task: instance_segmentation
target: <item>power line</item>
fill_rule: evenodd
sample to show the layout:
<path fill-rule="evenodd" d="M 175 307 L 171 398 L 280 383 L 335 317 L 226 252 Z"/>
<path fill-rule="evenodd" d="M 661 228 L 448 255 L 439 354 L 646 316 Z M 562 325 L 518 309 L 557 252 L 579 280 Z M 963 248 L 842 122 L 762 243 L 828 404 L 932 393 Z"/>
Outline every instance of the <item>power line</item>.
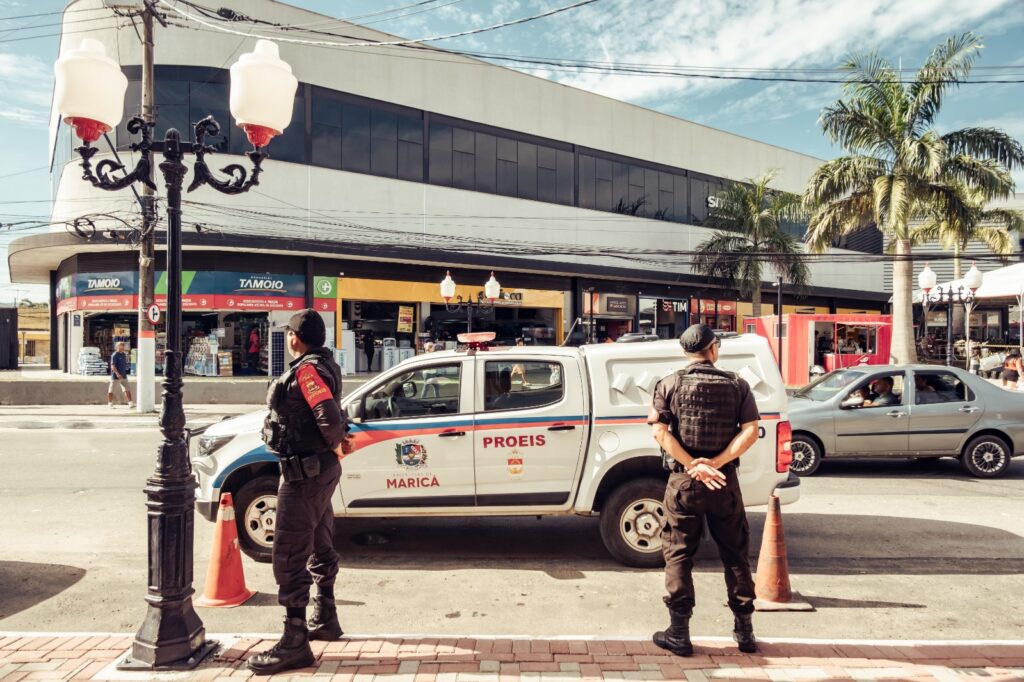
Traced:
<path fill-rule="evenodd" d="M 583 0 L 534 15 L 500 23 L 494 25 L 448 34 L 415 39 L 406 39 L 390 41 L 367 41 L 348 43 L 341 43 L 322 41 L 313 41 L 283 37 L 275 38 L 231 29 L 213 24 L 182 10 L 167 0 L 157 0 L 162 4 L 181 16 L 219 31 L 254 38 L 261 38 L 301 44 L 320 44 L 331 47 L 370 47 L 406 45 L 443 40 L 472 35 L 526 23 L 591 4 L 599 0 Z"/>
<path fill-rule="evenodd" d="M 115 29 L 123 28 L 126 25 L 116 25 L 110 26 L 95 27 L 73 31 L 66 31 L 55 33 L 46 34 L 9 39 L 0 39 L 0 45 L 10 43 L 44 38 L 59 37 L 75 34 L 85 33 L 89 33 L 100 30 Z M 116 21 L 119 17 L 106 17 L 106 19 L 113 19 Z"/>
<path fill-rule="evenodd" d="M 13 16 L 0 17 L 0 21 L 16 20 L 20 19 L 40 17 L 91 11 L 108 11 L 108 8 L 104 7 L 96 7 L 92 8 L 80 8 L 61 10 L 32 14 Z"/>

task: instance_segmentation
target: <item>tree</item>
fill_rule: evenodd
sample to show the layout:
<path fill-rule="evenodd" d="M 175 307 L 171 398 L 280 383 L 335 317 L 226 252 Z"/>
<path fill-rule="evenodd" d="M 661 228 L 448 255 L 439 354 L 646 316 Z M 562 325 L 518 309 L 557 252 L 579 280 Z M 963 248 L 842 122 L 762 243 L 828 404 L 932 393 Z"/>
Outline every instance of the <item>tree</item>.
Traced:
<path fill-rule="evenodd" d="M 983 193 L 962 188 L 965 205 L 970 208 L 965 216 L 948 216 L 933 210 L 931 206 L 921 206 L 917 212 L 920 221 L 911 228 L 911 237 L 912 246 L 937 240 L 943 248 L 954 252 L 954 280 L 962 277 L 960 256 L 970 242 L 984 243 L 991 252 L 1002 255 L 1012 253 L 1014 245 L 1011 232 L 1021 233 L 1024 229 L 1024 213 L 1018 210 L 1002 208 L 988 209 Z"/>
<path fill-rule="evenodd" d="M 941 134 L 933 126 L 947 91 L 965 80 L 982 45 L 979 36 L 966 32 L 937 46 L 911 82 L 904 84 L 898 71 L 876 54 L 852 56 L 841 66 L 849 73 L 843 85 L 844 96 L 823 111 L 819 122 L 826 136 L 847 154 L 823 164 L 811 177 L 803 201 L 810 214 L 807 239 L 813 250 L 822 252 L 843 235 L 873 225 L 889 236 L 894 246 L 892 360 L 899 365 L 916 362 L 912 316 L 912 222 L 916 212 L 938 215 L 951 224 L 967 224 L 974 206 L 969 202 L 973 192 L 987 200 L 1012 194 L 1014 185 L 1007 171 L 1024 165 L 1024 150 L 1018 142 L 999 129 L 974 127 Z"/>
<path fill-rule="evenodd" d="M 760 177 L 736 184 L 716 194 L 715 206 L 706 224 L 718 230 L 696 248 L 694 267 L 702 275 L 727 279 L 743 296 L 751 299 L 754 317 L 761 316 L 761 289 L 764 278 L 764 266 L 769 265 L 788 282 L 800 289 L 806 285 L 809 275 L 800 241 L 783 230 L 783 222 L 799 219 L 802 213 L 800 196 L 774 191 L 768 188 L 775 175 L 770 172 Z"/>

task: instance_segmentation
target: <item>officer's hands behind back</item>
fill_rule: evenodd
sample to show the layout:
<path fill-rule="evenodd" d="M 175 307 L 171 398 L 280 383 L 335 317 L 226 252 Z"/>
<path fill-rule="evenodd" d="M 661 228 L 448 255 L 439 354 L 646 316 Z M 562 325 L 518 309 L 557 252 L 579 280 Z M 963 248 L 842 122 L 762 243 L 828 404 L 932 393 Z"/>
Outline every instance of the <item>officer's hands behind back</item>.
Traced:
<path fill-rule="evenodd" d="M 710 460 L 706 458 L 698 458 L 693 461 L 687 471 L 690 477 L 703 483 L 709 488 L 713 490 L 718 490 L 724 488 L 726 484 L 725 479 L 725 475 L 719 470 L 710 464 Z"/>

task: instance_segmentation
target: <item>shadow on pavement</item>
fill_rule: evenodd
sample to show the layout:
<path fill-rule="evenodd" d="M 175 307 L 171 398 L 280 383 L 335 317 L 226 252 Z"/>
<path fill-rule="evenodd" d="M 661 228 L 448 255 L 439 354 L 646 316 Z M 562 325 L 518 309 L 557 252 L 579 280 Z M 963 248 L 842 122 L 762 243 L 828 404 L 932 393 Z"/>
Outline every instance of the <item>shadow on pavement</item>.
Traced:
<path fill-rule="evenodd" d="M 823 597 L 803 595 L 804 599 L 817 609 L 840 608 L 861 608 L 865 609 L 886 608 L 900 608 L 919 609 L 928 608 L 924 604 L 861 600 Z"/>
<path fill-rule="evenodd" d="M 608 555 L 601 540 L 596 518 L 568 517 L 530 517 L 369 519 L 337 519 L 335 542 L 343 565 L 354 567 L 380 566 L 391 569 L 446 570 L 485 568 L 541 571 L 558 580 L 584 579 L 583 571 L 642 571 L 619 564 Z M 783 515 L 791 573 L 827 575 L 1011 575 L 1024 573 L 1024 538 L 1006 531 L 972 523 L 927 520 L 887 516 L 793 513 Z M 721 572 L 714 543 L 709 537 L 701 544 L 696 571 Z M 749 512 L 752 559 L 756 562 L 764 521 L 764 512 Z M 388 537 L 387 543 L 371 545 L 357 544 L 351 539 L 365 533 L 378 533 Z"/>
<path fill-rule="evenodd" d="M 78 582 L 85 576 L 86 570 L 75 566 L 8 561 L 0 561 L 0 621 L 54 597 Z"/>

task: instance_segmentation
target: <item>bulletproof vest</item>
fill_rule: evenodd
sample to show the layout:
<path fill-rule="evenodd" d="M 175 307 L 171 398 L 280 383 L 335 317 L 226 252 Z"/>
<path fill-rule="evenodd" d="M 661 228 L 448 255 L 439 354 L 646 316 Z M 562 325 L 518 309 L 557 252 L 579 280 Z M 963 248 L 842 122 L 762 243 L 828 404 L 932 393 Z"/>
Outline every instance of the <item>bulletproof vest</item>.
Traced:
<path fill-rule="evenodd" d="M 319 454 L 329 449 L 321 434 L 312 410 L 306 402 L 295 379 L 296 374 L 302 366 L 311 365 L 318 369 L 327 369 L 333 380 L 333 399 L 338 400 L 341 395 L 341 369 L 325 352 L 319 353 L 315 350 L 310 352 L 271 385 L 268 391 L 268 401 L 269 414 L 265 420 L 262 435 L 264 441 L 272 451 L 282 456 L 302 456 Z"/>
<path fill-rule="evenodd" d="M 672 406 L 672 411 L 676 419 L 677 437 L 687 452 L 699 456 L 714 456 L 726 448 L 738 432 L 738 419 L 740 404 L 739 382 L 735 375 L 704 363 L 696 363 L 678 371 Z"/>

